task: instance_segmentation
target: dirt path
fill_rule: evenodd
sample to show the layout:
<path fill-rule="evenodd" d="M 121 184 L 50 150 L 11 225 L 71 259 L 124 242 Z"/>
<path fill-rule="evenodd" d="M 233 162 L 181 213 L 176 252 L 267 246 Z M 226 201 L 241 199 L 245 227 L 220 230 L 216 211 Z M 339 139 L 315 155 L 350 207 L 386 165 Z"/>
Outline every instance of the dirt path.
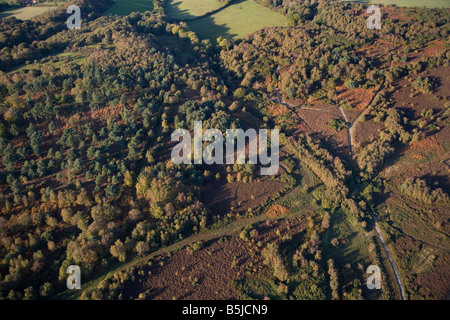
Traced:
<path fill-rule="evenodd" d="M 309 125 L 306 121 L 304 121 L 298 113 L 296 109 L 300 109 L 319 112 L 331 114 L 335 116 L 335 114 L 327 110 L 312 108 L 302 107 L 302 105 L 294 105 L 284 101 L 284 99 L 278 89 L 276 92 L 276 97 L 272 97 L 270 98 L 274 103 L 286 106 L 298 116 L 313 132 L 315 132 Z M 360 116 L 368 110 L 368 108 L 362 112 L 362 113 L 354 123 L 350 123 L 344 111 L 339 104 L 339 109 L 341 113 L 347 124 L 348 130 L 350 150 L 351 150 L 351 159 L 353 159 L 354 151 L 354 126 Z M 368 106 L 372 103 L 372 99 Z"/>
<path fill-rule="evenodd" d="M 389 250 L 384 240 L 381 230 L 378 226 L 377 222 L 377 218 L 371 213 L 370 213 L 374 220 L 375 225 L 375 229 L 384 249 L 385 252 L 388 258 L 393 269 L 396 280 L 399 287 L 402 300 L 405 300 L 404 291 L 404 289 L 401 282 L 400 277 L 396 268 L 393 260 Z"/>
<path fill-rule="evenodd" d="M 264 214 L 246 218 L 242 218 L 235 221 L 222 228 L 209 230 L 193 235 L 180 241 L 166 247 L 161 248 L 145 256 L 126 263 L 119 263 L 112 266 L 101 275 L 95 279 L 82 285 L 82 290 L 77 290 L 74 292 L 63 292 L 59 298 L 66 299 L 76 299 L 84 292 L 92 292 L 97 286 L 97 284 L 106 279 L 113 277 L 115 273 L 126 270 L 131 267 L 147 263 L 151 259 L 159 255 L 172 252 L 180 249 L 187 245 L 191 244 L 198 241 L 207 241 L 227 236 L 235 235 L 245 227 L 251 224 L 268 220 L 282 220 L 298 216 L 307 214 L 317 209 L 314 207 L 308 207 L 301 211 L 274 218 L 269 218 Z"/>
<path fill-rule="evenodd" d="M 349 134 L 351 143 L 352 159 L 353 157 L 353 148 L 354 142 L 356 137 L 354 136 L 355 132 L 356 124 L 361 123 L 361 119 L 368 114 L 371 110 L 371 106 L 375 101 L 376 98 L 382 89 L 385 83 L 385 79 L 384 78 L 378 89 L 370 101 L 365 108 L 353 122 L 352 124 L 348 121 L 342 108 L 340 107 L 341 111 L 346 121 L 349 125 Z"/>
<path fill-rule="evenodd" d="M 356 137 L 355 136 L 355 128 L 357 124 L 361 122 L 362 117 L 366 116 L 371 110 L 370 108 L 373 103 L 374 103 L 375 99 L 383 87 L 385 82 L 384 78 L 383 81 L 380 85 L 380 86 L 374 95 L 365 108 L 353 122 L 353 123 L 350 122 L 347 117 L 342 107 L 339 104 L 339 109 L 347 124 L 348 128 L 350 146 L 352 159 L 353 159 L 354 153 L 354 145 Z"/>
<path fill-rule="evenodd" d="M 272 97 L 270 98 L 274 103 L 286 106 L 289 110 L 295 113 L 300 120 L 304 122 L 307 127 L 313 132 L 316 132 L 312 128 L 298 113 L 296 109 L 301 108 L 303 107 L 300 105 L 295 105 L 285 102 L 278 90 L 277 89 L 277 93 L 276 97 Z M 308 110 L 312 110 L 314 109 L 310 109 Z M 307 108 L 302 108 L 305 109 Z"/>
<path fill-rule="evenodd" d="M 351 159 L 353 159 L 354 153 L 354 147 L 353 130 L 353 126 L 349 121 L 341 105 L 339 105 L 339 109 L 347 125 L 348 129 L 349 142 L 351 154 Z"/>
<path fill-rule="evenodd" d="M 382 89 L 386 80 L 384 78 L 378 89 L 363 111 L 359 114 L 357 118 L 353 122 L 350 122 L 341 105 L 338 106 L 340 112 L 342 116 L 345 120 L 347 124 L 348 128 L 349 141 L 352 160 L 354 155 L 354 147 L 356 138 L 355 135 L 355 128 L 357 124 L 361 122 L 362 117 L 367 115 L 370 111 L 370 107 L 374 102 L 379 93 Z M 331 114 L 333 115 L 335 114 L 326 110 L 314 108 L 306 108 L 301 105 L 296 105 L 286 102 L 283 97 L 277 89 L 275 97 L 269 97 L 274 103 L 283 105 L 287 107 L 292 111 L 293 111 L 300 117 L 295 109 L 292 108 L 301 108 L 301 109 Z M 314 132 L 310 126 L 302 119 L 310 129 Z"/>
<path fill-rule="evenodd" d="M 375 99 L 383 87 L 384 85 L 384 79 L 383 81 L 375 94 L 364 110 L 352 123 L 349 121 L 342 107 L 339 104 L 339 109 L 348 126 L 349 143 L 350 145 L 352 160 L 354 155 L 354 142 L 356 137 L 354 135 L 356 124 L 359 123 L 361 118 L 366 115 L 370 112 L 370 106 L 374 103 Z M 382 235 L 381 230 L 378 226 L 376 217 L 371 213 L 370 213 L 374 219 L 375 227 L 378 237 L 388 258 L 393 269 L 397 284 L 398 284 L 402 300 L 405 300 L 404 291 L 397 269 L 388 248 L 385 243 L 384 239 Z M 272 101 L 278 104 L 284 105 L 291 109 L 292 108 L 302 108 L 301 105 L 293 105 L 285 102 L 281 94 L 277 90 L 277 97 L 271 97 Z M 325 110 L 309 108 L 303 108 L 305 110 L 310 110 L 320 112 L 331 113 Z"/>

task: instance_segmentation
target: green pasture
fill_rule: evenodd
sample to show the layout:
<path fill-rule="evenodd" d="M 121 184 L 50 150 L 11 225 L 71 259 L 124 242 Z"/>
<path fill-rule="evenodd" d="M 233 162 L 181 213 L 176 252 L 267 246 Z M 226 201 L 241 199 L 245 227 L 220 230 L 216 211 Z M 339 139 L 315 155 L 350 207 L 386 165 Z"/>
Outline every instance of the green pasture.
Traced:
<path fill-rule="evenodd" d="M 220 36 L 230 39 L 238 39 L 243 37 L 248 34 L 263 28 L 277 26 L 287 26 L 287 19 L 283 16 L 277 13 L 250 1 L 241 1 L 224 9 L 213 15 L 193 21 L 188 22 L 188 26 L 202 39 L 209 39 L 214 42 Z"/>

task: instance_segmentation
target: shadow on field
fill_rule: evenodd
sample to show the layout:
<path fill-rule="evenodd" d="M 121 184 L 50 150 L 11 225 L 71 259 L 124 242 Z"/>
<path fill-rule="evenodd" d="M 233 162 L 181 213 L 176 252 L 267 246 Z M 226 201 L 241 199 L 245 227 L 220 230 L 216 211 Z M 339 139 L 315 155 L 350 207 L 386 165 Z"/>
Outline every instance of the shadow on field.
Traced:
<path fill-rule="evenodd" d="M 171 20 L 178 22 L 183 21 L 187 22 L 190 21 L 199 20 L 215 14 L 231 6 L 238 5 L 248 0 L 232 0 L 218 8 L 198 16 L 191 15 L 187 9 L 181 9 L 180 7 L 183 1 L 179 0 L 171 0 L 166 7 L 166 12 L 169 11 L 168 13 L 169 17 L 172 16 Z"/>
<path fill-rule="evenodd" d="M 225 24 L 220 25 L 215 22 L 212 16 L 208 16 L 197 20 L 191 21 L 187 23 L 190 29 L 196 33 L 201 40 L 205 39 L 209 39 L 213 43 L 217 43 L 217 38 L 221 36 L 227 39 L 231 40 L 239 35 L 230 32 L 231 29 Z"/>
<path fill-rule="evenodd" d="M 200 39 L 209 39 L 211 42 L 216 43 L 217 38 L 221 36 L 230 40 L 237 36 L 237 34 L 230 33 L 230 28 L 226 24 L 220 25 L 214 21 L 214 15 L 230 6 L 238 5 L 246 0 L 236 0 L 217 9 L 200 16 L 195 16 L 189 13 L 190 12 L 186 9 L 179 8 L 183 1 L 179 0 L 172 0 L 166 3 L 166 10 L 170 10 L 167 15 L 178 18 L 172 18 L 170 19 L 177 22 L 180 21 L 185 21 L 189 25 L 190 29 L 196 33 Z"/>
<path fill-rule="evenodd" d="M 343 1 L 341 2 L 350 3 L 355 3 L 368 4 L 372 1 L 369 0 L 354 0 L 350 1 Z"/>
<path fill-rule="evenodd" d="M 9 9 L 5 11 L 0 12 L 0 19 L 10 17 L 8 16 L 12 16 L 16 13 L 14 13 L 14 8 L 10 8 L 12 9 Z"/>
<path fill-rule="evenodd" d="M 190 14 L 188 10 L 186 9 L 181 9 L 180 6 L 183 2 L 179 0 L 169 0 L 171 1 L 167 1 L 165 7 L 166 7 L 166 11 L 167 13 L 170 7 L 170 12 L 169 16 L 173 16 L 178 18 L 176 19 L 185 20 L 190 20 L 196 18 L 196 16 Z"/>

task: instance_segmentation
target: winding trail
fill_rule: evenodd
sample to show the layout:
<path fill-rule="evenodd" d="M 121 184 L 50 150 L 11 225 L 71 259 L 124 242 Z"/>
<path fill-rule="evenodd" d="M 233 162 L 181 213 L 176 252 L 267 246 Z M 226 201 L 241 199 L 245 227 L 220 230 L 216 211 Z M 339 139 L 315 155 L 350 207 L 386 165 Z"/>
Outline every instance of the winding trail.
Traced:
<path fill-rule="evenodd" d="M 381 232 L 381 229 L 378 227 L 377 220 L 376 216 L 370 212 L 370 213 L 374 220 L 375 225 L 375 229 L 381 242 L 383 247 L 392 267 L 397 283 L 399 287 L 402 300 L 405 300 L 404 289 L 401 282 L 399 274 L 395 266 L 395 264 L 388 249 L 383 236 Z"/>
<path fill-rule="evenodd" d="M 283 105 L 287 107 L 290 111 L 294 112 L 305 124 L 312 132 L 316 132 L 312 128 L 298 113 L 296 109 L 297 108 L 302 108 L 301 105 L 293 105 L 284 101 L 283 97 L 281 95 L 277 89 L 277 97 L 271 97 L 270 99 L 277 104 Z"/>
<path fill-rule="evenodd" d="M 351 123 L 348 119 L 341 105 L 338 106 L 340 112 L 345 120 L 348 127 L 349 141 L 351 152 L 351 160 L 354 156 L 354 152 L 355 130 L 356 124 L 360 123 L 361 118 L 369 113 L 371 109 L 370 108 L 373 103 L 384 85 L 385 81 L 383 78 L 383 81 L 369 103 L 367 105 L 363 112 Z M 387 246 L 384 240 L 381 230 L 378 225 L 376 216 L 370 212 L 370 214 L 374 220 L 374 224 L 377 235 L 381 243 L 394 272 L 394 275 L 399 288 L 402 300 L 405 300 L 404 288 L 401 282 L 401 280 L 393 259 Z M 296 113 L 301 119 L 297 112 L 294 108 L 301 108 L 301 109 L 314 111 L 332 114 L 332 113 L 326 110 L 311 108 L 306 108 L 301 105 L 295 105 L 285 102 L 278 89 L 276 92 L 276 97 L 271 97 L 271 100 L 275 103 L 283 105 L 287 107 L 292 111 Z M 310 129 L 314 132 L 304 120 L 302 120 L 306 123 Z"/>
<path fill-rule="evenodd" d="M 340 105 L 339 107 L 343 116 L 349 127 L 348 129 L 349 133 L 350 146 L 352 155 L 352 160 L 353 158 L 354 150 L 355 130 L 357 123 L 361 123 L 361 119 L 365 116 L 370 113 L 372 104 L 375 102 L 376 98 L 384 86 L 385 82 L 385 81 L 384 77 L 383 80 L 379 87 L 365 108 L 353 122 L 354 123 L 350 123 L 347 118 L 344 111 Z"/>
<path fill-rule="evenodd" d="M 351 154 L 351 159 L 353 159 L 354 155 L 354 147 L 353 131 L 354 127 L 352 126 L 354 125 L 355 121 L 352 125 L 348 119 L 341 105 L 338 106 L 341 113 L 346 122 L 349 136 L 349 142 Z"/>

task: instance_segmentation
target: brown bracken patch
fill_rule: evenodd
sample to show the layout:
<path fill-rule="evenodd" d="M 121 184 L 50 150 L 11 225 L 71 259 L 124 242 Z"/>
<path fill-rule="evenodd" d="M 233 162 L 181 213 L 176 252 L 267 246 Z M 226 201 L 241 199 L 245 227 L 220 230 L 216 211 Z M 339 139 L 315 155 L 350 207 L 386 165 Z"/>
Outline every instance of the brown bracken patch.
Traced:
<path fill-rule="evenodd" d="M 267 216 L 270 218 L 286 215 L 290 211 L 285 207 L 284 206 L 277 204 L 275 204 L 271 206 L 267 212 Z"/>
<path fill-rule="evenodd" d="M 436 135 L 431 135 L 433 136 L 429 136 L 424 139 L 420 140 L 420 141 L 409 144 L 409 145 L 406 151 L 415 151 L 432 152 L 435 154 L 440 154 L 444 152 L 446 152 L 445 151 L 441 145 L 437 142 Z"/>
<path fill-rule="evenodd" d="M 336 88 L 339 93 L 338 98 L 340 101 L 347 100 L 352 107 L 359 111 L 363 111 L 373 98 L 376 93 L 376 89 L 360 89 L 362 88 L 348 89 L 342 86 Z"/>

